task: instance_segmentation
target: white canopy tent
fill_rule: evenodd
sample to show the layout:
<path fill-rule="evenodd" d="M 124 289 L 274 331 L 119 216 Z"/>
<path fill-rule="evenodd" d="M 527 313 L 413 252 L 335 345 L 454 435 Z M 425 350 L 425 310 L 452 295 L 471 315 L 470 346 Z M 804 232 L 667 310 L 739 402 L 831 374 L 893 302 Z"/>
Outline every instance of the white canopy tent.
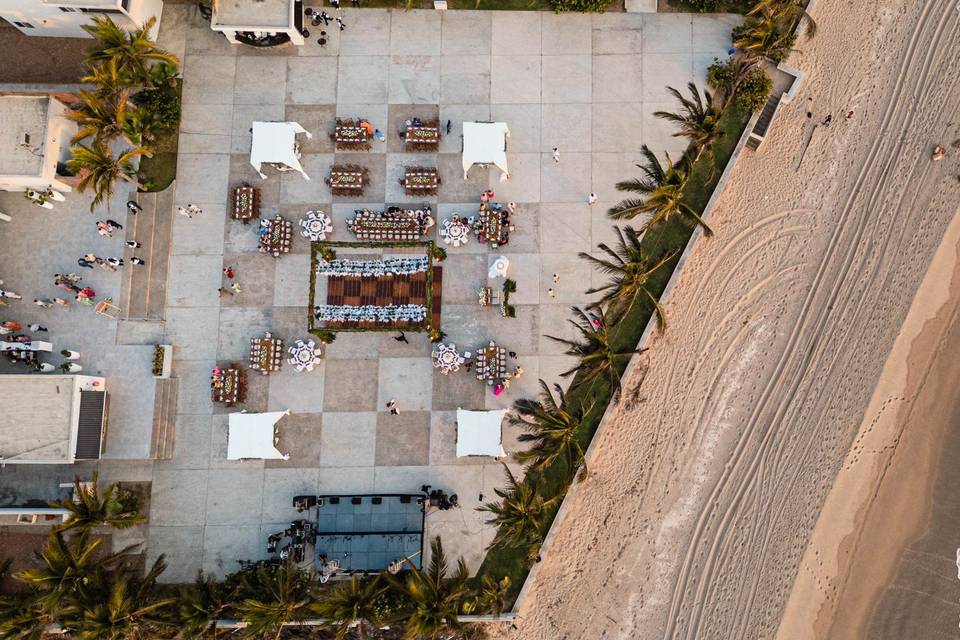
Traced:
<path fill-rule="evenodd" d="M 242 412 L 229 414 L 227 459 L 231 460 L 248 459 L 289 459 L 289 455 L 282 453 L 275 448 L 278 438 L 276 424 L 282 417 L 289 414 L 288 410 L 283 412 L 251 413 Z"/>
<path fill-rule="evenodd" d="M 489 456 L 498 457 L 506 455 L 502 447 L 502 434 L 501 421 L 507 410 L 477 411 L 457 409 L 457 457 L 476 456 Z"/>
<path fill-rule="evenodd" d="M 502 172 L 501 181 L 509 178 L 509 173 L 506 155 L 507 138 L 511 135 L 507 126 L 504 122 L 463 122 L 463 151 L 462 160 L 465 180 L 470 168 L 475 164 L 492 164 L 498 167 Z"/>
<path fill-rule="evenodd" d="M 300 163 L 295 148 L 296 143 L 295 136 L 299 133 L 304 133 L 309 140 L 313 136 L 297 122 L 269 122 L 253 121 L 252 126 L 252 140 L 250 162 L 262 178 L 267 178 L 261 170 L 262 163 L 274 163 L 283 165 L 301 173 L 305 179 L 310 180 Z"/>

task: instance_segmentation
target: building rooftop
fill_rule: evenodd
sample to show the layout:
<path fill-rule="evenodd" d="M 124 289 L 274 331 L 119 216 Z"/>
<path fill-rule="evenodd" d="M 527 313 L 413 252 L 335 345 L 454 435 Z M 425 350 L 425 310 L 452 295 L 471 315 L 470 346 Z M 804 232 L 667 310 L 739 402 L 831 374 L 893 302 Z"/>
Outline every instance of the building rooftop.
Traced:
<path fill-rule="evenodd" d="M 44 4 L 51 4 L 59 6 L 66 6 L 95 9 L 116 8 L 120 4 L 120 0 L 43 0 Z"/>
<path fill-rule="evenodd" d="M 50 100 L 48 96 L 2 96 L 0 100 L 0 111 L 3 115 L 0 126 L 0 175 L 32 176 L 41 174 Z M 24 134 L 29 134 L 29 145 L 24 145 Z"/>
<path fill-rule="evenodd" d="M 219 0 L 214 4 L 213 26 L 224 26 L 249 27 L 255 28 L 286 27 L 291 26 L 293 0 Z"/>
<path fill-rule="evenodd" d="M 72 462 L 71 438 L 79 407 L 79 383 L 76 376 L 38 375 L 24 375 L 10 374 L 0 376 L 0 397 L 7 399 L 0 414 L 0 461 L 37 462 Z"/>

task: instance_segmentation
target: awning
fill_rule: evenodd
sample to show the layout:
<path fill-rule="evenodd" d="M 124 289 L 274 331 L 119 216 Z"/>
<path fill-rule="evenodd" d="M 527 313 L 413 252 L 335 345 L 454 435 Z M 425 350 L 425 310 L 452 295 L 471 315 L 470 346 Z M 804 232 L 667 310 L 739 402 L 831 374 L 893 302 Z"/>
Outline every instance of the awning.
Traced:
<path fill-rule="evenodd" d="M 474 122 L 463 122 L 463 151 L 462 160 L 465 180 L 470 167 L 474 164 L 492 164 L 498 167 L 504 175 L 509 176 L 506 154 L 506 141 L 510 134 L 507 125 L 501 122 L 488 123 Z"/>
<path fill-rule="evenodd" d="M 278 440 L 276 424 L 283 416 L 288 415 L 289 411 L 256 413 L 229 413 L 227 459 L 231 460 L 246 459 L 289 459 L 289 455 L 281 453 L 274 447 Z"/>
<path fill-rule="evenodd" d="M 261 170 L 262 163 L 275 163 L 284 165 L 301 173 L 305 179 L 310 180 L 301 165 L 295 151 L 295 137 L 297 133 L 304 133 L 309 140 L 313 136 L 296 122 L 262 122 L 254 121 L 252 125 L 252 140 L 250 162 L 262 178 L 267 178 Z"/>
<path fill-rule="evenodd" d="M 472 411 L 457 409 L 457 457 L 474 456 L 489 456 L 498 457 L 506 455 L 501 445 L 502 439 L 501 421 L 507 410 L 479 411 Z"/>

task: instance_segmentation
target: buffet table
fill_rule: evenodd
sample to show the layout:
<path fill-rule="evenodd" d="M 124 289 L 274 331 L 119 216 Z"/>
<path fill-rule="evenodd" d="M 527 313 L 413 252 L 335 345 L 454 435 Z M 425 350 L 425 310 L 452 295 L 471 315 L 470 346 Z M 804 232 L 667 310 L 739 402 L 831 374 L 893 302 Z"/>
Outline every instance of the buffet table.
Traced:
<path fill-rule="evenodd" d="M 494 248 L 507 244 L 509 240 L 510 224 L 509 212 L 505 209 L 497 207 L 498 208 L 483 208 L 479 211 L 473 226 L 479 242 L 488 243 Z"/>
<path fill-rule="evenodd" d="M 357 210 L 354 218 L 347 221 L 348 226 L 355 234 L 359 240 L 417 241 L 433 223 L 432 211 L 428 206 L 417 209 L 390 210 L 384 211 Z"/>
<path fill-rule="evenodd" d="M 476 360 L 476 376 L 478 380 L 483 380 L 492 385 L 495 381 L 504 380 L 507 376 L 507 354 L 506 349 L 498 346 L 492 340 L 488 346 L 483 347 L 477 351 Z"/>
<path fill-rule="evenodd" d="M 432 152 L 439 150 L 440 134 L 439 121 L 434 121 L 417 124 L 412 123 L 407 125 L 404 135 L 405 146 L 407 150 Z"/>
<path fill-rule="evenodd" d="M 367 177 L 368 173 L 366 168 L 354 165 L 334 165 L 331 169 L 330 176 L 324 180 L 334 195 L 353 196 L 361 196 L 367 183 Z"/>
<path fill-rule="evenodd" d="M 331 136 L 338 150 L 352 150 L 356 151 L 369 150 L 371 147 L 370 140 L 373 135 L 374 130 L 370 123 L 362 119 L 355 121 L 352 119 L 337 119 L 334 132 Z"/>
<path fill-rule="evenodd" d="M 240 369 L 233 367 L 223 368 L 215 367 L 211 380 L 211 390 L 213 402 L 223 403 L 229 407 L 243 400 L 243 395 L 242 391 L 243 383 Z"/>
<path fill-rule="evenodd" d="M 268 332 L 263 338 L 251 338 L 250 343 L 250 348 L 249 367 L 266 375 L 272 371 L 279 370 L 282 364 L 283 342 L 281 339 L 275 338 Z"/>

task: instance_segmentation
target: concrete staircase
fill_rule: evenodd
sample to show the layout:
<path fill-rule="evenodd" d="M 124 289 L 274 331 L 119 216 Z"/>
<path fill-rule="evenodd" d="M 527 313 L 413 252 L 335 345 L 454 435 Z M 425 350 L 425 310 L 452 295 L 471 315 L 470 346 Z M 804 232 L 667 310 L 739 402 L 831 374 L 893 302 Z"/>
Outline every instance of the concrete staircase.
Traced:
<path fill-rule="evenodd" d="M 120 306 L 122 320 L 137 320 L 162 321 L 165 317 L 166 285 L 171 242 L 175 187 L 175 183 L 163 191 L 156 193 L 141 193 L 131 194 L 131 198 L 136 200 L 143 209 L 138 214 L 127 216 L 126 239 L 140 242 L 142 246 L 137 249 L 125 248 Z M 146 265 L 133 265 L 130 260 L 134 255 L 145 260 Z"/>
<path fill-rule="evenodd" d="M 167 460 L 173 458 L 175 438 L 175 428 L 177 404 L 178 380 L 174 378 L 156 380 L 153 424 L 151 436 L 150 457 L 154 459 Z"/>

